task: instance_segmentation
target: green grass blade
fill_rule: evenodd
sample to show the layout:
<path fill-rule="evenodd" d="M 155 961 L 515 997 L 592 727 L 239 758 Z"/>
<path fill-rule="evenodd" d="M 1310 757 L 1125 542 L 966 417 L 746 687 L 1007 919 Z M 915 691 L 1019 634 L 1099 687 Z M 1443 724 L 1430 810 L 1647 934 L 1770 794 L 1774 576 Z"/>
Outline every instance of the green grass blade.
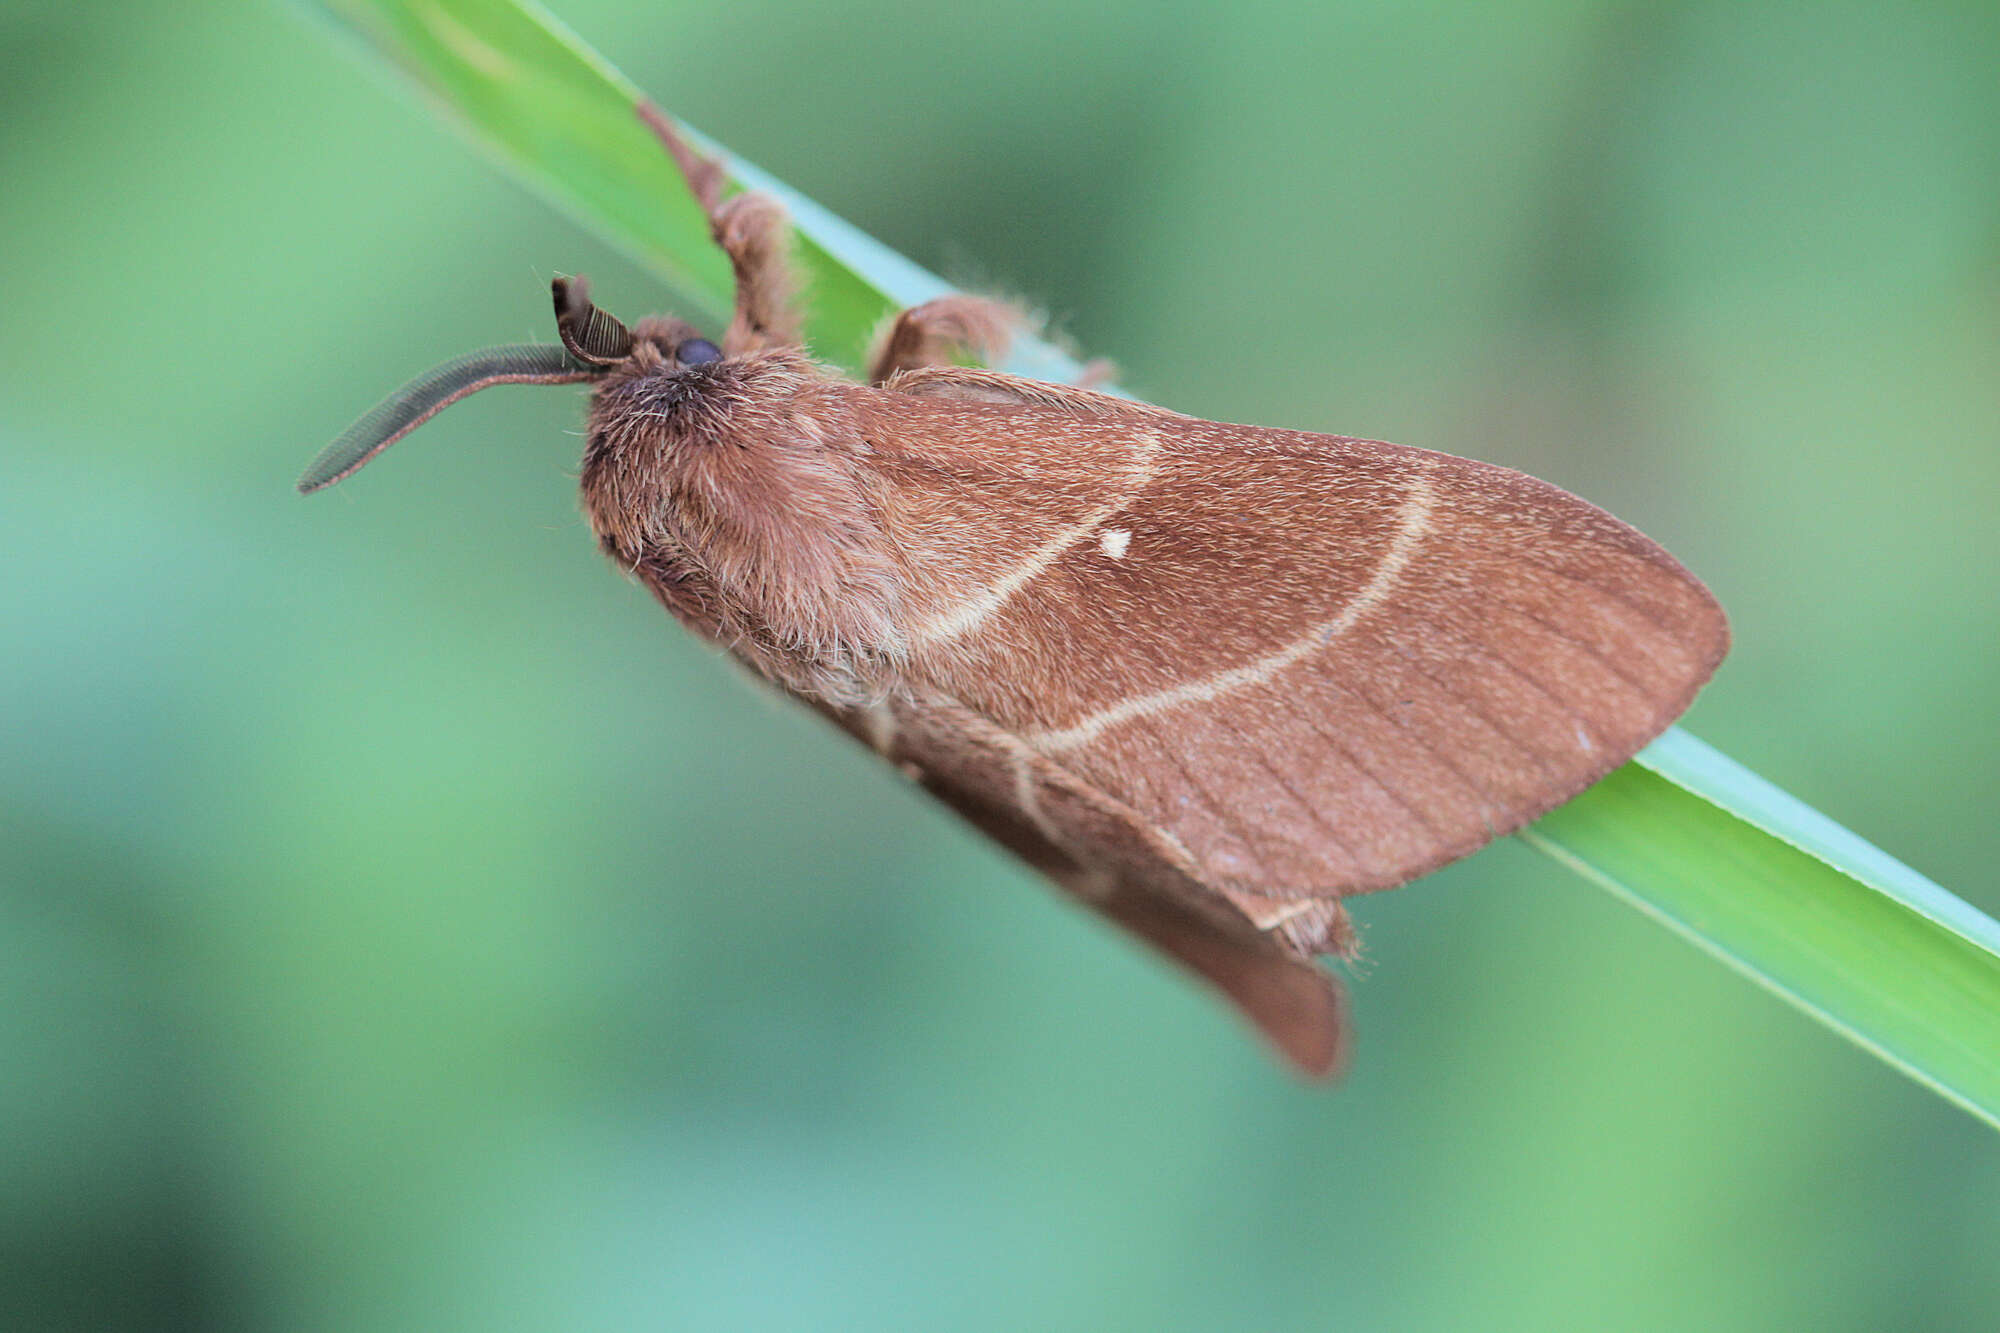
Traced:
<path fill-rule="evenodd" d="M 1619 771 L 1522 833 L 1524 840 L 1617 894 L 1925 1084 L 2000 1126 L 2000 924 L 1676 728 Z M 653 267 L 715 315 L 730 306 L 730 275 L 671 165 L 632 113 L 639 91 L 541 9 L 522 0 L 319 0 L 381 56 L 413 79 L 486 148 L 586 225 Z M 775 193 L 791 207 L 812 302 L 807 329 L 820 356 L 851 367 L 858 363 L 870 331 L 887 311 L 943 293 L 947 285 L 743 162 L 720 152 L 737 183 Z M 1076 365 L 1051 347 L 1029 340 L 1016 353 L 1010 368 L 1049 379 L 1070 378 Z"/>
<path fill-rule="evenodd" d="M 1522 832 L 1522 839 L 1591 879 L 1968 1110 L 2000 1126 L 2000 924 L 1676 727 L 1586 793 Z"/>
<path fill-rule="evenodd" d="M 724 318 L 732 307 L 731 274 L 675 168 L 632 109 L 645 94 L 541 7 L 526 0 L 311 0 L 374 53 L 412 80 L 445 115 L 497 159 L 589 229 L 652 268 L 712 316 Z M 806 332 L 818 356 L 849 368 L 858 368 L 875 327 L 886 313 L 951 291 L 949 285 L 721 147 L 679 120 L 692 140 L 725 163 L 733 183 L 774 194 L 787 205 L 796 227 L 795 257 L 810 297 Z M 1025 338 L 1008 365 L 1021 373 L 1057 380 L 1074 377 L 1076 363 L 1045 343 Z M 671 111 L 671 95 L 654 98 Z"/>

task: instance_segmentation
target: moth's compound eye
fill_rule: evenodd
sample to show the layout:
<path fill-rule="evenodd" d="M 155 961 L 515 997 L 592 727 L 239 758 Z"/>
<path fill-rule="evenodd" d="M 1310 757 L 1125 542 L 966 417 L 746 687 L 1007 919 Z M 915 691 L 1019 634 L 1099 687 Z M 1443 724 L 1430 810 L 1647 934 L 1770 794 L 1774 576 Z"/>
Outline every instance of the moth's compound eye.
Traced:
<path fill-rule="evenodd" d="M 698 365 L 710 363 L 720 360 L 722 356 L 720 349 L 707 339 L 695 338 L 682 342 L 675 355 L 682 365 Z"/>

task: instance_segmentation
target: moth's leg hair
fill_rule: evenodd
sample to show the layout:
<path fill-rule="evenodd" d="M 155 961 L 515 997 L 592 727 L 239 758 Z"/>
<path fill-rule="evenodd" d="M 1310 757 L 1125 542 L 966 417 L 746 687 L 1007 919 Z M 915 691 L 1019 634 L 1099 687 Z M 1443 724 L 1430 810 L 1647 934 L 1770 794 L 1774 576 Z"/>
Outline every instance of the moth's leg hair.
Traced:
<path fill-rule="evenodd" d="M 877 337 L 868 362 L 868 382 L 878 386 L 899 371 L 955 364 L 957 356 L 968 352 L 987 365 L 1004 358 L 1014 332 L 1028 322 L 1021 310 L 1004 302 L 964 294 L 937 298 L 904 311 Z"/>
<path fill-rule="evenodd" d="M 731 357 L 775 346 L 799 346 L 801 318 L 795 299 L 795 285 L 788 261 L 789 230 L 783 207 L 772 197 L 754 192 L 722 198 L 726 177 L 720 164 L 699 154 L 682 138 L 669 119 L 648 101 L 638 106 L 638 114 L 673 157 L 697 202 L 708 216 L 713 237 L 732 262 L 736 285 L 734 317 L 723 339 L 723 352 Z"/>

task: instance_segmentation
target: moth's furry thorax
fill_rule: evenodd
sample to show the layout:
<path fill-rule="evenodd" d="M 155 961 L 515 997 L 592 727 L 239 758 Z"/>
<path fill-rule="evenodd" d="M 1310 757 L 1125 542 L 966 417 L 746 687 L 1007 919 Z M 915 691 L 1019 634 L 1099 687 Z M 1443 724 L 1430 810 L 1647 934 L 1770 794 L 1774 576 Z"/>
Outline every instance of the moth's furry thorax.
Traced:
<path fill-rule="evenodd" d="M 903 647 L 897 574 L 863 476 L 868 452 L 844 387 L 796 350 L 772 350 L 684 368 L 671 355 L 687 325 L 649 319 L 636 326 L 634 353 L 600 380 L 591 400 L 581 482 L 585 511 L 607 555 L 640 578 L 680 620 L 792 689 L 833 703 L 858 703 L 879 697 L 890 688 Z"/>

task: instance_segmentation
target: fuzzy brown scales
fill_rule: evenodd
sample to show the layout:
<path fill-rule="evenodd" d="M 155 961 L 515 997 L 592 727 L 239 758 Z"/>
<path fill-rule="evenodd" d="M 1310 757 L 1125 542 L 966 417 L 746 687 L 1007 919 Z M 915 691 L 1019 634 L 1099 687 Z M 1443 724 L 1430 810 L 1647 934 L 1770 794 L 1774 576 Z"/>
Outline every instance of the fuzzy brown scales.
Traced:
<path fill-rule="evenodd" d="M 658 386 L 656 369 L 607 382 L 595 401 L 583 485 L 591 520 L 622 549 L 639 533 L 638 570 L 670 609 L 833 717 L 1074 895 L 1216 982 L 1303 1068 L 1336 1059 L 1338 1005 L 1326 978 L 1302 959 L 1354 947 L 1339 897 L 1402 883 L 1527 822 L 1620 764 L 1678 714 L 1721 656 L 1726 631 L 1707 593 L 1653 543 L 1563 491 L 1500 468 L 1387 444 L 1198 421 L 1100 395 L 947 368 L 901 375 L 877 390 L 765 354 L 674 378 L 678 405 L 634 428 L 633 386 Z M 675 591 L 690 583 L 716 590 L 722 613 L 686 616 Z M 1325 998 L 1301 1009 L 1302 967 Z"/>
<path fill-rule="evenodd" d="M 793 349 L 773 349 L 691 368 L 676 365 L 649 340 L 642 321 L 635 355 L 611 370 L 593 394 L 582 474 L 584 509 L 609 556 L 642 577 L 677 615 L 692 601 L 697 611 L 682 618 L 779 683 L 815 700 L 841 704 L 867 702 L 886 690 L 890 662 L 901 656 L 900 575 L 883 543 L 861 460 L 867 449 L 843 386 Z"/>
<path fill-rule="evenodd" d="M 1726 651 L 1727 625 L 1709 593 L 1664 551 L 1629 527 L 1554 486 L 1487 464 L 1377 442 L 1203 421 L 1088 391 L 947 364 L 969 342 L 993 351 L 1010 317 L 1004 309 L 959 296 L 906 312 L 878 343 L 867 385 L 842 380 L 796 346 L 778 212 L 766 199 L 719 197 L 721 175 L 646 112 L 689 178 L 738 274 L 738 309 L 719 352 L 678 320 L 644 320 L 629 332 L 629 353 L 596 375 L 582 475 L 583 506 L 609 557 L 643 581 L 679 620 L 836 721 L 1074 897 L 1215 984 L 1303 1071 L 1328 1073 L 1345 1049 L 1341 992 L 1311 957 L 1355 951 L 1342 897 L 1402 883 L 1521 826 L 1620 765 L 1683 710 Z M 559 281 L 558 318 L 623 349 L 625 330 Z"/>

